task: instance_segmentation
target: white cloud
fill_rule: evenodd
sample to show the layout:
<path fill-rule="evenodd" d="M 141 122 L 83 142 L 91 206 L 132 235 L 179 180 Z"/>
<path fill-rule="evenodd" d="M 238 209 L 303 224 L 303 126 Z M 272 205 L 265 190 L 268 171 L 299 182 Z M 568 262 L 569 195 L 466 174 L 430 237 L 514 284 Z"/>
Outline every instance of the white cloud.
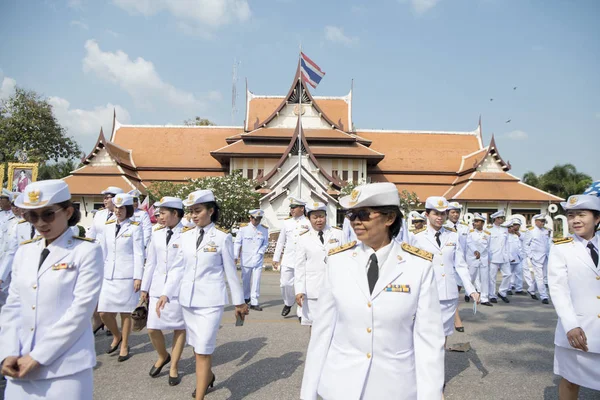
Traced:
<path fill-rule="evenodd" d="M 502 135 L 505 137 L 511 140 L 520 141 L 528 139 L 528 135 L 526 132 L 519 130 L 515 130 Z"/>
<path fill-rule="evenodd" d="M 243 22 L 248 20 L 252 14 L 247 0 L 113 0 L 114 4 L 132 14 L 139 14 L 149 17 L 164 12 L 172 14 L 178 21 L 180 27 L 189 33 L 209 34 L 210 31 L 233 22 Z"/>
<path fill-rule="evenodd" d="M 70 8 L 81 9 L 83 8 L 83 0 L 68 0 L 68 2 L 67 3 Z"/>
<path fill-rule="evenodd" d="M 9 77 L 4 77 L 2 72 L 0 69 L 0 100 L 2 100 L 6 99 L 11 96 L 14 92 L 14 91 L 16 84 L 16 80 L 13 79 Z"/>
<path fill-rule="evenodd" d="M 112 36 L 116 38 L 120 37 L 118 33 L 113 31 L 109 29 L 107 29 L 106 32 L 107 33 Z"/>
<path fill-rule="evenodd" d="M 418 14 L 422 14 L 428 11 L 433 8 L 438 4 L 440 0 L 410 0 L 410 2 L 411 5 L 414 11 Z M 402 3 L 406 3 L 408 0 L 398 0 Z"/>
<path fill-rule="evenodd" d="M 85 43 L 86 55 L 83 60 L 83 70 L 87 73 L 93 73 L 102 79 L 118 85 L 131 96 L 138 107 L 148 109 L 154 109 L 154 104 L 165 102 L 173 106 L 196 111 L 201 108 L 205 107 L 205 101 L 197 98 L 194 94 L 176 88 L 162 79 L 151 62 L 139 57 L 133 60 L 124 51 L 108 52 L 102 51 L 95 40 L 89 40 Z M 204 96 L 209 99 L 214 99 L 214 93 Z"/>
<path fill-rule="evenodd" d="M 325 38 L 329 41 L 335 43 L 340 43 L 346 46 L 351 46 L 357 42 L 358 38 L 353 38 L 345 35 L 343 29 L 335 26 L 325 26 Z"/>
<path fill-rule="evenodd" d="M 85 30 L 89 30 L 89 28 L 87 24 L 80 20 L 72 20 L 70 23 L 71 26 L 75 26 L 80 27 L 80 28 Z"/>

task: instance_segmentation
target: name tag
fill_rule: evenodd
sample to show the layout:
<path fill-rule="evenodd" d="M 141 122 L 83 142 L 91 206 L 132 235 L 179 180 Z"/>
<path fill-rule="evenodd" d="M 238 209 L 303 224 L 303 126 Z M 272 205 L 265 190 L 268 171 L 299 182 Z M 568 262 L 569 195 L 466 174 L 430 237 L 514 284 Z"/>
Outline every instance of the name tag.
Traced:
<path fill-rule="evenodd" d="M 327 242 L 330 244 L 337 243 L 339 242 L 338 239 L 334 238 L 331 239 Z"/>
<path fill-rule="evenodd" d="M 52 266 L 52 270 L 58 270 L 69 269 L 74 267 L 74 264 L 72 263 L 61 263 L 59 264 L 55 264 Z"/>
<path fill-rule="evenodd" d="M 173 244 L 173 246 L 171 247 L 175 248 L 179 248 L 179 245 L 177 244 Z"/>
<path fill-rule="evenodd" d="M 205 247 L 204 250 L 204 252 L 217 252 L 217 248 L 215 247 Z"/>
<path fill-rule="evenodd" d="M 133 235 L 129 234 L 123 234 L 122 237 L 130 237 Z"/>
<path fill-rule="evenodd" d="M 406 293 L 410 293 L 411 292 L 410 287 L 410 285 L 393 285 L 389 284 L 391 285 L 386 286 L 385 291 L 388 292 Z"/>
<path fill-rule="evenodd" d="M 447 246 L 456 246 L 456 243 L 450 242 L 445 245 Z"/>

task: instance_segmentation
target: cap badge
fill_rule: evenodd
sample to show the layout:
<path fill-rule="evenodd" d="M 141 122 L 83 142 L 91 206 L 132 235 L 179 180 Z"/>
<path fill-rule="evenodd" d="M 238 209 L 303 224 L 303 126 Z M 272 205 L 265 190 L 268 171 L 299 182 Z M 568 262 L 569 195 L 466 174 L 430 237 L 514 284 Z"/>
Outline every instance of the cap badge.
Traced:
<path fill-rule="evenodd" d="M 159 202 L 160 204 L 161 202 L 161 204 L 165 202 L 165 198 L 163 197 L 162 197 Z"/>
<path fill-rule="evenodd" d="M 438 207 L 442 207 L 444 206 L 444 202 L 440 199 L 439 201 L 438 199 Z"/>
<path fill-rule="evenodd" d="M 188 201 L 191 202 L 195 201 L 194 200 L 194 196 L 193 193 L 190 193 L 188 197 Z"/>
<path fill-rule="evenodd" d="M 33 205 L 39 204 L 40 200 L 41 193 L 38 189 L 37 191 L 31 191 L 28 193 L 29 203 Z"/>
<path fill-rule="evenodd" d="M 351 206 L 355 205 L 360 194 L 360 191 L 356 189 L 355 189 L 351 192 L 349 205 Z"/>
<path fill-rule="evenodd" d="M 121 197 L 117 197 L 115 201 L 115 205 L 118 205 L 116 206 L 120 207 L 123 201 L 123 199 Z"/>
<path fill-rule="evenodd" d="M 313 202 L 313 207 L 315 207 L 315 208 L 319 207 L 319 203 L 315 202 L 314 204 Z"/>
<path fill-rule="evenodd" d="M 575 205 L 577 203 L 578 199 L 578 197 L 576 196 L 571 196 L 571 198 L 569 200 L 569 204 L 571 205 Z"/>

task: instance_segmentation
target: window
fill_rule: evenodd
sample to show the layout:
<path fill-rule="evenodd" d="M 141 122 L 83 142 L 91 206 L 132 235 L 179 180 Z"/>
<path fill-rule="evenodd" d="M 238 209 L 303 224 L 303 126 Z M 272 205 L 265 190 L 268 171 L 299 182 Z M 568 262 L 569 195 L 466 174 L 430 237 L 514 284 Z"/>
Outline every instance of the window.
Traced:
<path fill-rule="evenodd" d="M 357 171 L 353 171 L 353 176 L 352 180 L 354 183 L 358 183 L 359 179 L 359 172 Z"/>
<path fill-rule="evenodd" d="M 98 210 L 104 207 L 104 204 L 102 203 L 94 203 L 93 208 L 94 210 Z"/>
<path fill-rule="evenodd" d="M 264 173 L 264 169 L 258 169 L 257 172 L 257 179 L 259 179 L 263 178 Z"/>
<path fill-rule="evenodd" d="M 249 179 L 253 179 L 254 173 L 253 175 L 254 171 L 253 169 L 248 169 L 247 172 L 247 178 Z"/>
<path fill-rule="evenodd" d="M 348 181 L 348 171 L 343 171 L 342 173 L 342 177 L 343 181 L 346 181 L 344 182 Z"/>

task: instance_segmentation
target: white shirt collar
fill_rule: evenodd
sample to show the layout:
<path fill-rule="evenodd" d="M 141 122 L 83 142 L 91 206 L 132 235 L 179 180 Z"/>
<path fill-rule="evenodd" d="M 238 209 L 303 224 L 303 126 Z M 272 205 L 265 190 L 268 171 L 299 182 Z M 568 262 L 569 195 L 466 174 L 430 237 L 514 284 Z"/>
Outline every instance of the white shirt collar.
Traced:
<path fill-rule="evenodd" d="M 391 251 L 394 240 L 391 240 L 389 244 L 383 247 L 376 251 L 374 251 L 371 247 L 367 246 L 362 242 L 361 245 L 363 249 L 369 256 L 374 253 L 376 254 L 379 269 L 381 269 L 388 257 Z M 366 264 L 365 268 L 367 268 L 369 263 Z"/>

